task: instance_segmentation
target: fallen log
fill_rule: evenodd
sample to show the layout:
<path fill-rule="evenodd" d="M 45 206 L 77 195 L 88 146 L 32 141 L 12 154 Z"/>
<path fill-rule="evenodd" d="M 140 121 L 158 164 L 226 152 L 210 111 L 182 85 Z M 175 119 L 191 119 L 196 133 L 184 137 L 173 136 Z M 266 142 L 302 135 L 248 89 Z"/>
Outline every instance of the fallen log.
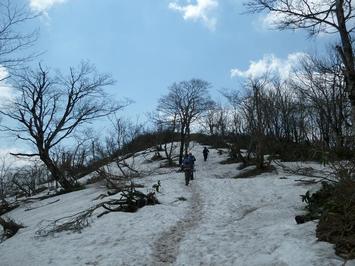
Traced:
<path fill-rule="evenodd" d="M 0 216 L 9 212 L 18 207 L 19 207 L 20 204 L 18 202 L 10 203 L 6 202 L 8 201 L 4 201 L 0 203 Z"/>
<path fill-rule="evenodd" d="M 112 196 L 121 192 L 126 191 L 129 189 L 134 188 L 142 188 L 145 186 L 142 184 L 131 183 L 130 185 L 124 185 L 120 187 L 116 187 L 116 188 L 110 191 L 107 191 L 107 194 L 101 194 L 95 198 L 93 199 L 96 200 L 102 199 L 109 196 Z"/>
<path fill-rule="evenodd" d="M 9 238 L 13 236 L 17 233 L 19 229 L 24 228 L 24 226 L 20 224 L 17 223 L 11 219 L 8 219 L 6 220 L 0 217 L 0 224 L 3 228 L 5 238 Z"/>
<path fill-rule="evenodd" d="M 145 194 L 132 188 L 129 188 L 131 189 L 127 191 L 123 191 L 122 194 L 121 198 L 117 200 L 113 200 L 103 203 L 102 207 L 106 209 L 108 211 L 115 211 L 134 212 L 143 207 L 147 205 L 152 205 L 159 204 L 159 202 L 155 196 L 155 192 L 151 192 L 147 194 Z M 102 216 L 101 214 L 100 217 Z"/>

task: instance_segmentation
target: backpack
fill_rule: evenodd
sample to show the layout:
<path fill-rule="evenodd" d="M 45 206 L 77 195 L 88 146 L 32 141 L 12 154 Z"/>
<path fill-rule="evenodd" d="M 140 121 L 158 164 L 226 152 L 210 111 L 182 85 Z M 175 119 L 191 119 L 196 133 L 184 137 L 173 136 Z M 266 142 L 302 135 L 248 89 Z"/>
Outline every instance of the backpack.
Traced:
<path fill-rule="evenodd" d="M 182 163 L 183 169 L 190 169 L 192 166 L 191 162 L 189 158 L 184 158 L 186 159 L 183 159 Z"/>
<path fill-rule="evenodd" d="M 191 165 L 193 166 L 195 161 L 196 161 L 196 159 L 193 155 L 189 155 L 188 160 L 189 160 Z"/>

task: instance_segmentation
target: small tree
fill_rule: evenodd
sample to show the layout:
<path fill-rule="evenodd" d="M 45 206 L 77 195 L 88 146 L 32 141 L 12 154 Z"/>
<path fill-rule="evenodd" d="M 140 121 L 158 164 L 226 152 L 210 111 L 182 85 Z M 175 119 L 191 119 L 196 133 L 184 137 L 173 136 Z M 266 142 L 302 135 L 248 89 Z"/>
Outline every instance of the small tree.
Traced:
<path fill-rule="evenodd" d="M 10 125 L 1 127 L 14 134 L 17 138 L 33 145 L 35 149 L 33 153 L 15 153 L 12 155 L 31 157 L 38 156 L 46 166 L 54 179 L 60 183 L 64 190 L 69 191 L 74 190 L 75 180 L 71 177 L 66 175 L 55 162 L 51 153 L 52 149 L 65 140 L 85 124 L 91 122 L 95 119 L 107 116 L 121 109 L 124 106 L 115 104 L 109 101 L 102 88 L 114 82 L 108 74 L 98 74 L 93 66 L 87 63 L 81 63 L 78 69 L 70 68 L 69 75 L 65 76 L 60 74 L 56 76 L 52 77 L 49 71 L 40 66 L 37 70 L 27 70 L 21 75 L 17 75 L 14 87 L 17 91 L 17 97 L 8 105 L 2 108 L 0 112 L 4 117 L 16 122 L 17 126 Z"/>
<path fill-rule="evenodd" d="M 210 97 L 208 91 L 211 85 L 207 82 L 199 79 L 192 79 L 189 81 L 184 81 L 176 83 L 169 87 L 169 93 L 159 99 L 157 111 L 161 113 L 166 117 L 173 120 L 175 118 L 179 126 L 180 142 L 179 163 L 181 164 L 184 151 L 187 152 L 192 123 L 196 121 L 204 112 L 208 110 L 211 103 Z"/>

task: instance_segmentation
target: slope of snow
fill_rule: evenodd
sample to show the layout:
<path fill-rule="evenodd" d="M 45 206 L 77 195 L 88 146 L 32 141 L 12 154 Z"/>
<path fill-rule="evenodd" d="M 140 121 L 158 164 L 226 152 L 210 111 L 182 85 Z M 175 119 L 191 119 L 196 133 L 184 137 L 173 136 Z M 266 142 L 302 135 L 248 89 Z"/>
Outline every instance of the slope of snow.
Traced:
<path fill-rule="evenodd" d="M 150 191 L 153 184 L 160 180 L 162 185 L 162 191 L 156 195 L 162 204 L 153 206 L 147 206 L 134 213 L 112 212 L 100 218 L 93 217 L 91 224 L 80 233 L 60 233 L 47 237 L 35 237 L 36 230 L 48 220 L 56 219 L 73 214 L 88 208 L 100 202 L 94 199 L 106 190 L 95 183 L 84 190 L 48 199 L 31 205 L 38 208 L 26 212 L 27 205 L 13 211 L 8 215 L 27 226 L 12 238 L 0 244 L 0 266 L 45 265 L 271 265 L 343 265 L 343 260 L 335 255 L 331 244 L 317 241 L 315 235 L 315 223 L 311 222 L 301 225 L 295 225 L 294 216 L 302 212 L 303 205 L 299 195 L 303 194 L 311 187 L 297 186 L 294 180 L 300 177 L 274 173 L 264 174 L 254 178 L 242 179 L 232 179 L 237 173 L 236 164 L 226 165 L 218 164 L 226 155 L 218 155 L 216 150 L 211 150 L 207 163 L 202 160 L 202 146 L 196 145 L 191 149 L 197 158 L 195 178 L 189 186 L 185 187 L 183 174 L 169 169 L 159 169 L 159 162 L 147 163 L 153 153 L 142 153 L 135 156 L 134 163 L 150 175 L 135 181 L 146 185 L 142 192 Z M 177 200 L 183 196 L 187 201 Z M 110 168 L 116 171 L 115 166 L 111 164 Z M 355 265 L 353 261 L 345 265 Z M 284 175 L 288 179 L 279 179 Z"/>

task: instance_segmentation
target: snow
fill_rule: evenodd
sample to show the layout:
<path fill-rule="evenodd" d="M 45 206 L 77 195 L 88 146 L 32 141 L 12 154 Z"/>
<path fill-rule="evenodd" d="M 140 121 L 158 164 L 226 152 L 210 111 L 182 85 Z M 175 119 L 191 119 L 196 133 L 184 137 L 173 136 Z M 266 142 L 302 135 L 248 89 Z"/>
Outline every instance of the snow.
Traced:
<path fill-rule="evenodd" d="M 143 192 L 151 191 L 151 186 L 160 180 L 162 185 L 161 193 L 156 193 L 161 205 L 147 206 L 134 213 L 114 212 L 98 218 L 94 215 L 89 227 L 83 229 L 81 233 L 69 233 L 65 232 L 46 237 L 35 237 L 35 232 L 44 224 L 51 220 L 74 214 L 97 204 L 102 200 L 93 200 L 106 190 L 98 184 L 89 185 L 87 189 L 59 196 L 23 206 L 9 213 L 8 216 L 25 225 L 16 235 L 0 244 L 0 266 L 45 265 L 229 265 L 343 265 L 344 261 L 335 255 L 332 244 L 317 241 L 315 234 L 316 223 L 312 222 L 300 225 L 295 224 L 294 216 L 303 212 L 303 205 L 300 196 L 312 187 L 296 185 L 295 180 L 301 177 L 280 172 L 263 174 L 252 178 L 232 179 L 238 172 L 236 164 L 223 165 L 218 163 L 225 159 L 227 155 L 219 155 L 216 150 L 210 149 L 208 161 L 204 162 L 202 158 L 202 147 L 197 144 L 191 149 L 197 159 L 195 177 L 189 186 L 185 186 L 183 173 L 167 168 L 159 168 L 160 161 L 148 162 L 154 153 L 144 152 L 135 155 L 129 163 L 139 167 L 148 176 L 137 178 L 135 182 L 144 184 Z M 354 261 L 348 261 L 345 265 L 355 265 Z M 113 163 L 108 168 L 117 171 Z M 183 196 L 187 201 L 178 200 Z M 36 209 L 24 211 L 31 207 Z"/>

